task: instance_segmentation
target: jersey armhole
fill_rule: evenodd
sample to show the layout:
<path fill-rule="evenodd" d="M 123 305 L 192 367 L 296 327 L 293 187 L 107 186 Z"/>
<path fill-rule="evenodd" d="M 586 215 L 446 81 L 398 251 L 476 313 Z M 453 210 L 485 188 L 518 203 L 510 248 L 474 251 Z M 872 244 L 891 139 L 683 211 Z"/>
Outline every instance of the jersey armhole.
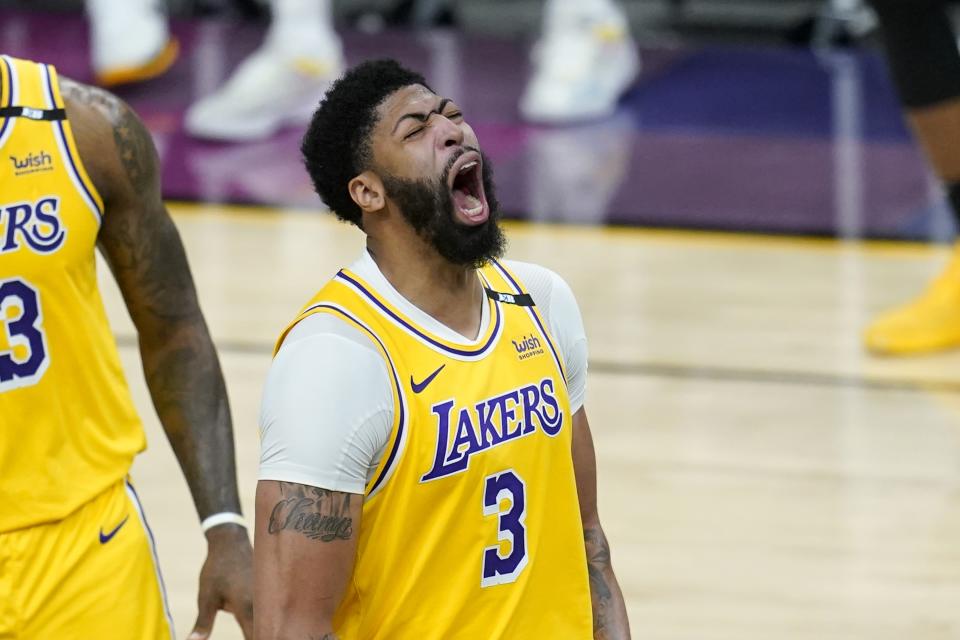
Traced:
<path fill-rule="evenodd" d="M 6 56 L 0 54 L 0 107 L 14 106 L 14 98 L 17 89 L 15 71 L 13 64 Z M 6 140 L 10 138 L 13 129 L 16 123 L 16 118 L 10 117 L 0 117 L 0 149 L 4 146 Z"/>
<path fill-rule="evenodd" d="M 76 144 L 69 119 L 51 123 L 57 136 L 60 137 L 65 146 L 65 161 L 68 162 L 78 181 L 81 193 L 96 213 L 98 221 L 102 219 L 104 208 L 103 200 L 88 174 L 83 163 Z M 53 65 L 43 65 L 46 69 L 46 75 L 48 98 L 52 98 L 52 106 L 58 108 L 66 108 L 60 89 L 57 71 Z"/>
<path fill-rule="evenodd" d="M 549 325 L 535 305 L 525 308 L 546 340 L 564 384 L 566 384 L 567 376 L 565 363 L 562 354 L 555 344 L 555 340 L 549 329 Z M 528 293 L 522 282 L 516 274 L 501 261 L 494 260 L 490 262 L 516 294 Z"/>

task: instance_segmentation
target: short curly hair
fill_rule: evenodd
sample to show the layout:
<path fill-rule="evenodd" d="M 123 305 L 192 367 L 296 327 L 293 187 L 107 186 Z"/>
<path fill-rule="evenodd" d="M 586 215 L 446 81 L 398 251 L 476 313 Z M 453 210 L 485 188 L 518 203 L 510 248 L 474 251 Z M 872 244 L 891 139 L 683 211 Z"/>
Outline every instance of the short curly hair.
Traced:
<path fill-rule="evenodd" d="M 314 114 L 301 144 L 301 148 L 307 171 L 319 196 L 338 218 L 362 227 L 362 212 L 350 196 L 347 186 L 350 180 L 371 167 L 372 153 L 369 136 L 377 121 L 376 109 L 389 95 L 406 86 L 421 85 L 432 91 L 421 74 L 402 67 L 396 60 L 383 59 L 365 62 L 349 70 L 331 86 Z"/>

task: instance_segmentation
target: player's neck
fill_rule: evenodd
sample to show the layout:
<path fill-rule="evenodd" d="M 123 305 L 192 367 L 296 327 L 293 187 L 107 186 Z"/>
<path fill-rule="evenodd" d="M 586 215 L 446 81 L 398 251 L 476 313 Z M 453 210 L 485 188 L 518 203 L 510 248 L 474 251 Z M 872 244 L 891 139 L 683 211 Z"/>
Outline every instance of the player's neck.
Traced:
<path fill-rule="evenodd" d="M 393 241 L 384 243 L 368 236 L 367 248 L 384 277 L 406 300 L 444 325 L 469 339 L 475 339 L 479 332 L 482 314 L 483 290 L 475 268 L 451 264 L 426 243 L 417 238 L 417 242 L 407 243 Z"/>

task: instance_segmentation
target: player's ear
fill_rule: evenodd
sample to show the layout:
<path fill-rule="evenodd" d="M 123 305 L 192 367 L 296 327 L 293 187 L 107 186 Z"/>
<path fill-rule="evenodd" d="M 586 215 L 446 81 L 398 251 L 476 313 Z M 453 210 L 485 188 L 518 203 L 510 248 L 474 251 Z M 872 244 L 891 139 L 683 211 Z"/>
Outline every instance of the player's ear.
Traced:
<path fill-rule="evenodd" d="M 352 199 L 364 213 L 378 212 L 386 206 L 384 186 L 382 180 L 372 171 L 367 170 L 353 178 L 348 184 L 348 189 Z"/>

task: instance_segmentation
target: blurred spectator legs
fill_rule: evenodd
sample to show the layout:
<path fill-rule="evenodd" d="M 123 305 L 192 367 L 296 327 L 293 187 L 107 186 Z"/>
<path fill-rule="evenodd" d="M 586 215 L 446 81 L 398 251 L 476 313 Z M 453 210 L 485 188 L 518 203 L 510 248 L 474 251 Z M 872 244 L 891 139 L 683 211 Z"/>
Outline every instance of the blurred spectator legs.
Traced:
<path fill-rule="evenodd" d="M 522 115 L 530 121 L 557 124 L 595 119 L 612 115 L 621 96 L 636 78 L 640 67 L 639 57 L 622 8 L 613 0 L 547 0 L 541 36 L 533 51 L 533 72 L 519 104 Z"/>
<path fill-rule="evenodd" d="M 86 7 L 90 20 L 91 33 L 92 63 L 97 82 L 105 86 L 142 81 L 161 74 L 167 70 L 177 57 L 178 47 L 176 41 L 170 37 L 165 10 L 160 0 L 86 0 Z"/>
<path fill-rule="evenodd" d="M 266 39 L 259 49 L 243 61 L 224 85 L 213 93 L 202 98 L 187 111 L 185 125 L 188 132 L 197 137 L 232 141 L 255 140 L 270 136 L 286 124 L 305 124 L 330 82 L 339 76 L 343 68 L 342 44 L 333 27 L 330 0 L 271 0 L 272 20 Z"/>

